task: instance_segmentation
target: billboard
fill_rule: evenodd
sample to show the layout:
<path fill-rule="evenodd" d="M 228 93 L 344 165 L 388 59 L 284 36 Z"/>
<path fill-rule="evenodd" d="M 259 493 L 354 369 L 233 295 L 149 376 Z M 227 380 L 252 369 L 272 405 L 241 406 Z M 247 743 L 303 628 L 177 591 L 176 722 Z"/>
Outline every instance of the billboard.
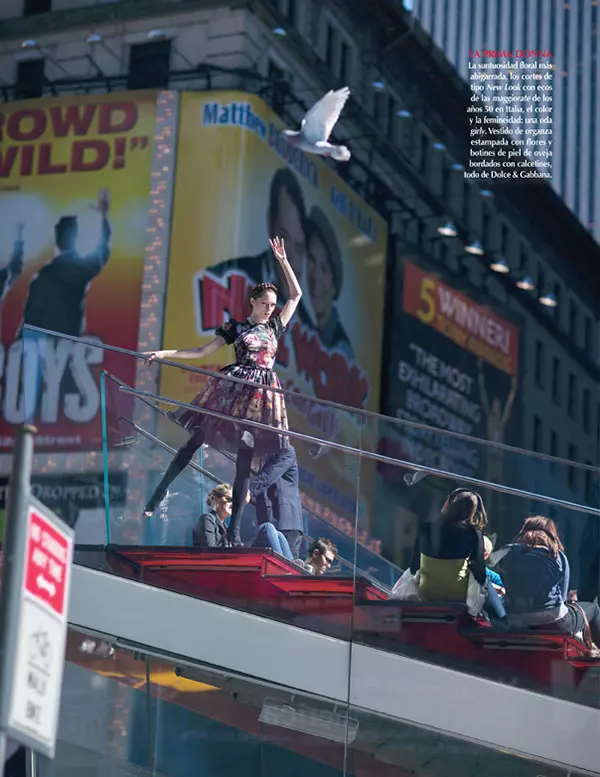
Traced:
<path fill-rule="evenodd" d="M 506 310 L 497 310 L 486 300 L 480 300 L 473 289 L 466 290 L 457 278 L 445 274 L 422 258 L 416 249 L 398 256 L 395 285 L 400 303 L 394 309 L 389 325 L 392 332 L 387 394 L 382 408 L 386 415 L 485 440 L 516 445 L 520 443 L 518 396 L 519 382 L 519 329 L 515 318 Z M 379 452 L 398 459 L 498 483 L 505 482 L 512 459 L 501 450 L 486 447 L 479 442 L 438 434 L 434 431 L 397 425 L 390 422 L 380 440 Z M 413 490 L 407 491 L 396 468 L 383 469 L 379 492 L 381 497 L 388 488 L 388 504 L 395 506 L 398 520 L 405 524 L 402 534 L 407 539 L 413 534 L 407 527 L 411 502 L 423 518 L 431 500 L 434 481 L 426 480 Z M 449 481 L 436 481 L 440 488 L 449 490 Z"/>
<path fill-rule="evenodd" d="M 182 94 L 163 349 L 201 347 L 213 337 L 216 328 L 231 317 L 243 321 L 249 313 L 247 290 L 258 282 L 276 282 L 284 301 L 286 288 L 267 244 L 270 234 L 284 237 L 288 257 L 304 291 L 300 306 L 279 346 L 276 368 L 284 389 L 373 411 L 379 411 L 387 224 L 349 188 L 323 160 L 291 148 L 282 134 L 280 120 L 259 97 L 243 93 Z M 331 453 L 314 463 L 296 446 L 302 469 L 302 485 L 312 498 L 342 516 L 355 515 L 357 459 Z M 287 399 L 290 429 L 356 446 L 361 432 L 356 419 L 326 407 Z M 187 371 L 163 368 L 160 394 L 188 402 L 197 394 L 202 377 Z M 223 349 L 200 366 L 215 370 L 234 360 L 230 348 Z"/>
<path fill-rule="evenodd" d="M 0 411 L 0 452 L 10 452 L 13 444 L 12 426 L 26 420 L 37 425 L 36 451 L 44 452 L 97 450 L 101 440 L 99 374 L 103 367 L 129 383 L 135 379 L 135 361 L 66 339 L 51 339 L 22 332 L 23 323 L 77 337 L 81 336 L 133 350 L 137 349 L 141 292 L 154 136 L 156 92 L 56 96 L 4 105 L 0 110 L 0 222 L 3 239 L 0 245 L 1 398 Z"/>

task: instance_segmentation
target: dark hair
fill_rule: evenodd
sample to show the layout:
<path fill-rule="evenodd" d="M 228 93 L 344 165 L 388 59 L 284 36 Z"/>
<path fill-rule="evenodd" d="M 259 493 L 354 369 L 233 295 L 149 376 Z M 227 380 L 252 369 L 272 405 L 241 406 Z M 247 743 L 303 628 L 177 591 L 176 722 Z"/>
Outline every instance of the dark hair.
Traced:
<path fill-rule="evenodd" d="M 273 291 L 277 298 L 278 294 L 278 287 L 271 283 L 259 283 L 252 288 L 249 294 L 249 300 L 255 300 L 262 296 L 263 293 L 267 291 Z"/>
<path fill-rule="evenodd" d="M 59 246 L 72 237 L 76 233 L 78 226 L 78 218 L 75 216 L 62 216 L 55 225 L 55 234 L 56 244 Z"/>
<path fill-rule="evenodd" d="M 557 528 L 555 523 L 552 519 L 542 516 L 537 515 L 526 518 L 514 542 L 525 545 L 529 548 L 537 546 L 543 546 L 557 556 L 559 551 L 563 551 L 564 547 L 559 537 Z"/>
<path fill-rule="evenodd" d="M 334 555 L 337 554 L 337 548 L 335 544 L 327 538 L 321 537 L 314 540 L 311 544 L 308 552 L 310 557 L 317 550 L 319 554 L 324 556 L 329 549 Z"/>
<path fill-rule="evenodd" d="M 269 203 L 270 217 L 274 222 L 279 214 L 279 195 L 282 189 L 286 190 L 299 213 L 302 225 L 304 226 L 306 219 L 306 208 L 303 194 L 298 180 L 290 168 L 284 167 L 277 170 L 271 181 Z"/>
<path fill-rule="evenodd" d="M 440 521 L 444 523 L 467 526 L 471 526 L 480 530 L 484 528 L 488 520 L 487 515 L 482 498 L 477 492 L 462 488 L 458 488 L 451 492 L 448 496 L 445 504 L 440 513 Z"/>

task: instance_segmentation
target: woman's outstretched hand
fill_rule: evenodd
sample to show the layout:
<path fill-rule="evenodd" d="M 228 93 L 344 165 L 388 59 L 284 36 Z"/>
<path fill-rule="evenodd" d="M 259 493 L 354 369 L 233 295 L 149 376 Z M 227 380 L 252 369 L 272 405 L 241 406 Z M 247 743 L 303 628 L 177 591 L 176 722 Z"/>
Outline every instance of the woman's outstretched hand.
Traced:
<path fill-rule="evenodd" d="M 280 262 L 284 261 L 287 258 L 283 239 L 276 237 L 269 240 L 270 245 L 273 252 L 277 260 Z"/>
<path fill-rule="evenodd" d="M 145 364 L 150 364 L 157 359 L 164 359 L 173 352 L 161 350 L 159 351 L 152 351 L 142 353 L 145 357 Z"/>

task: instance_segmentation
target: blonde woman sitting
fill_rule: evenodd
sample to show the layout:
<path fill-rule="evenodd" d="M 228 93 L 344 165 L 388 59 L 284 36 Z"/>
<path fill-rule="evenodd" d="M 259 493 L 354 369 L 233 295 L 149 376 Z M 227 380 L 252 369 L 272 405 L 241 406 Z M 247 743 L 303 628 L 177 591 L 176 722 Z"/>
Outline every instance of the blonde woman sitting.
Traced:
<path fill-rule="evenodd" d="M 212 489 L 207 496 L 207 503 L 208 511 L 200 516 L 198 523 L 193 531 L 193 544 L 197 547 L 224 548 L 231 547 L 227 534 L 229 520 L 232 513 L 233 491 L 231 484 L 223 483 Z M 255 533 L 251 546 L 258 548 L 270 548 L 289 560 L 293 559 L 289 545 L 285 537 L 270 523 L 260 524 Z M 250 497 L 248 493 L 246 500 Z"/>

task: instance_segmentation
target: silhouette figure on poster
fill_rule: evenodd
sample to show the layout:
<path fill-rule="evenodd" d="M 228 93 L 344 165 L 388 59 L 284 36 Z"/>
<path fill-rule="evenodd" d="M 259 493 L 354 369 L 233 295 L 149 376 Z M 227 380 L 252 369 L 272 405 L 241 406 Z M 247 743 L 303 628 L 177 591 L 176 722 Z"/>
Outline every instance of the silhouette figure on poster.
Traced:
<path fill-rule="evenodd" d="M 110 195 L 108 189 L 100 189 L 96 203 L 90 206 L 101 215 L 101 236 L 97 249 L 83 257 L 77 252 L 76 245 L 79 231 L 78 218 L 74 216 L 62 216 L 55 226 L 56 255 L 32 278 L 24 309 L 23 324 L 42 328 L 77 337 L 84 335 L 86 328 L 85 316 L 87 296 L 90 284 L 100 273 L 109 259 L 111 231 L 108 215 L 110 207 Z"/>

